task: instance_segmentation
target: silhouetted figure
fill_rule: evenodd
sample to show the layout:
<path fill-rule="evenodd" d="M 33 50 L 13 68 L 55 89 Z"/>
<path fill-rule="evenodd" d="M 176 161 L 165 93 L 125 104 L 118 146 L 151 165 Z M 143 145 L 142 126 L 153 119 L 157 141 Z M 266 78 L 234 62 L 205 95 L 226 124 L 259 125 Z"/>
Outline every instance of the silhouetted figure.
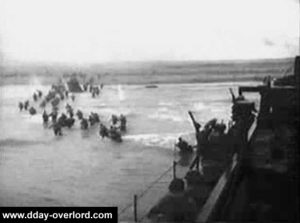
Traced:
<path fill-rule="evenodd" d="M 101 123 L 100 124 L 100 128 L 99 133 L 103 140 L 104 137 L 108 137 L 109 136 L 109 132 L 106 126 Z"/>
<path fill-rule="evenodd" d="M 66 98 L 70 97 L 69 96 L 69 91 L 67 90 L 66 89 L 65 94 Z"/>
<path fill-rule="evenodd" d="M 24 103 L 24 109 L 27 110 L 29 106 L 29 101 L 27 99 Z"/>
<path fill-rule="evenodd" d="M 121 134 L 115 126 L 111 126 L 110 128 L 109 135 L 112 140 L 119 142 L 123 141 L 122 140 Z"/>
<path fill-rule="evenodd" d="M 193 150 L 192 146 L 190 145 L 184 140 L 180 137 L 178 139 L 178 143 L 175 145 L 179 148 L 180 152 L 186 153 L 187 152 L 192 152 Z"/>
<path fill-rule="evenodd" d="M 30 115 L 35 115 L 37 112 L 35 108 L 34 107 L 30 107 L 29 111 Z"/>
<path fill-rule="evenodd" d="M 244 101 L 245 99 L 245 98 L 241 91 L 239 91 L 239 94 L 235 101 L 235 102 L 240 101 Z"/>
<path fill-rule="evenodd" d="M 195 170 L 192 170 L 188 172 L 185 177 L 187 183 L 187 187 L 185 192 L 186 196 L 192 198 L 196 203 L 198 209 L 199 209 L 203 206 L 209 195 L 212 187 L 212 185 L 204 181 L 204 177 L 203 176 L 199 171 Z"/>
<path fill-rule="evenodd" d="M 56 109 L 53 109 L 52 113 L 50 115 L 53 123 L 55 123 L 57 119 L 57 116 L 58 114 Z"/>
<path fill-rule="evenodd" d="M 122 114 L 120 116 L 120 130 L 122 131 L 126 131 L 126 125 L 127 121 L 125 116 Z"/>
<path fill-rule="evenodd" d="M 36 93 L 34 93 L 33 96 L 33 100 L 36 101 L 37 101 L 38 97 Z"/>
<path fill-rule="evenodd" d="M 37 90 L 38 94 L 38 97 L 41 98 L 43 93 L 41 92 L 43 91 Z"/>
<path fill-rule="evenodd" d="M 79 109 L 76 113 L 77 116 L 80 121 L 83 117 L 83 114 Z"/>
<path fill-rule="evenodd" d="M 91 114 L 89 116 L 89 121 L 91 126 L 95 124 L 95 123 L 99 123 L 100 121 L 99 115 L 96 113 L 91 112 Z"/>
<path fill-rule="evenodd" d="M 59 122 L 54 122 L 53 125 L 52 125 L 55 136 L 58 136 L 56 135 L 61 136 L 62 136 L 62 132 L 61 125 Z"/>
<path fill-rule="evenodd" d="M 65 122 L 67 118 L 67 117 L 63 112 L 58 119 L 58 124 L 59 122 L 61 126 L 64 127 L 65 126 Z"/>
<path fill-rule="evenodd" d="M 75 121 L 75 119 L 71 117 L 70 117 L 66 119 L 65 122 L 65 126 L 69 128 L 70 128 L 74 125 Z"/>
<path fill-rule="evenodd" d="M 75 101 L 75 95 L 73 93 L 71 96 L 71 100 L 74 101 Z"/>
<path fill-rule="evenodd" d="M 118 121 L 118 117 L 116 115 L 112 115 L 111 120 L 112 120 L 112 124 L 115 125 L 116 125 Z"/>
<path fill-rule="evenodd" d="M 175 178 L 171 182 L 169 186 L 169 193 L 162 198 L 150 211 L 147 216 L 155 222 L 193 222 L 195 219 L 197 211 L 195 202 L 187 197 L 184 193 L 184 180 Z"/>
<path fill-rule="evenodd" d="M 19 102 L 18 106 L 20 111 L 22 111 L 24 106 L 22 102 Z"/>
<path fill-rule="evenodd" d="M 40 107 L 43 108 L 45 107 L 47 102 L 45 101 L 47 100 L 43 100 L 40 104 Z"/>
<path fill-rule="evenodd" d="M 85 130 L 88 129 L 88 120 L 84 118 L 82 118 L 80 123 L 81 127 L 81 129 Z"/>
<path fill-rule="evenodd" d="M 44 125 L 45 124 L 47 124 L 49 119 L 49 117 L 45 109 L 42 115 Z"/>

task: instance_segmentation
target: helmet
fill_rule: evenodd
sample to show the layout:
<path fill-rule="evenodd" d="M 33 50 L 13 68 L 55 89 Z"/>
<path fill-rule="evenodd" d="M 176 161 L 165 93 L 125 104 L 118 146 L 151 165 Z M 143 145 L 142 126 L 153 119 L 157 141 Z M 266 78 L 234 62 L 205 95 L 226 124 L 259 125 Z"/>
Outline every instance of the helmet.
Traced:
<path fill-rule="evenodd" d="M 181 179 L 176 178 L 172 180 L 169 186 L 170 193 L 171 192 L 175 193 L 178 192 L 183 192 L 184 190 L 184 181 Z"/>

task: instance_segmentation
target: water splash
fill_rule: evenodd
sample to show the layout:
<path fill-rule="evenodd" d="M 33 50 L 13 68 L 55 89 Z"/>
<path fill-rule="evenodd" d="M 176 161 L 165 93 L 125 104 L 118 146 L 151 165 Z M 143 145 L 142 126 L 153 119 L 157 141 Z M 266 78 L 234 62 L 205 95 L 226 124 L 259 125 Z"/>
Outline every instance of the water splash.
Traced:
<path fill-rule="evenodd" d="M 125 99 L 125 95 L 123 89 L 122 90 L 122 85 L 118 85 L 118 92 L 119 100 L 122 101 Z"/>

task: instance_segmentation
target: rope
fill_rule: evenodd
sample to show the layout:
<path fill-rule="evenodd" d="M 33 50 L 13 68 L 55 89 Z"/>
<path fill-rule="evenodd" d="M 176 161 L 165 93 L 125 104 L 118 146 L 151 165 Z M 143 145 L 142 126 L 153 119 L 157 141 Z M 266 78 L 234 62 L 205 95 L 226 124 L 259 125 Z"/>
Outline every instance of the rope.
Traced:
<path fill-rule="evenodd" d="M 129 208 L 134 204 L 130 203 L 128 205 L 122 209 L 118 215 L 121 215 L 122 214 Z"/>
<path fill-rule="evenodd" d="M 154 181 L 139 195 L 138 194 L 138 198 L 139 198 L 145 195 L 154 185 L 155 184 L 170 171 L 173 167 L 173 165 L 172 165 L 164 172 Z"/>
<path fill-rule="evenodd" d="M 138 198 L 140 198 L 144 196 L 157 182 L 158 184 L 158 181 L 168 173 L 173 167 L 173 165 L 172 165 L 165 171 L 154 181 L 139 195 L 138 194 Z M 130 203 L 122 209 L 119 213 L 118 215 L 120 216 L 122 214 L 128 209 L 134 205 L 131 203 Z"/>

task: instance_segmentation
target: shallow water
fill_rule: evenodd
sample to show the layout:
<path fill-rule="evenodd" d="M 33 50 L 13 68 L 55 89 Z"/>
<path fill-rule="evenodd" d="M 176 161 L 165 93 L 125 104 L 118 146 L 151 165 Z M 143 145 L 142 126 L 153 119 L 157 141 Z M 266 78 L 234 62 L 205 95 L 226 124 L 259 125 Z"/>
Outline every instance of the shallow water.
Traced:
<path fill-rule="evenodd" d="M 17 102 L 30 98 L 35 89 L 41 89 L 45 94 L 49 86 L 28 85 L 24 86 L 1 86 L 0 91 L 0 150 L 1 154 L 0 165 L 0 206 L 108 206 L 112 205 L 121 208 L 131 202 L 134 194 L 142 191 L 165 170 L 172 164 L 174 157 L 174 144 L 178 136 L 183 135 L 190 143 L 194 144 L 194 136 L 193 127 L 187 112 L 189 110 L 193 111 L 196 118 L 200 123 L 204 123 L 210 119 L 215 117 L 226 122 L 230 120 L 231 98 L 228 87 L 236 88 L 240 83 L 215 83 L 213 84 L 176 84 L 158 85 L 158 88 L 146 88 L 142 85 L 113 85 L 105 86 L 100 96 L 93 99 L 89 93 L 76 94 L 75 102 L 68 101 L 76 110 L 81 109 L 86 117 L 91 111 L 99 113 L 102 121 L 108 124 L 111 114 L 123 114 L 127 116 L 128 130 L 124 136 L 124 143 L 116 143 L 106 139 L 102 140 L 98 134 L 98 126 L 87 130 L 80 130 L 78 121 L 72 129 L 63 129 L 63 137 L 55 137 L 51 129 L 43 128 L 40 108 L 37 115 L 31 116 L 26 111 L 18 112 Z M 61 104 L 60 112 L 64 110 L 66 101 Z M 243 85 L 256 85 L 256 83 L 243 83 Z"/>

